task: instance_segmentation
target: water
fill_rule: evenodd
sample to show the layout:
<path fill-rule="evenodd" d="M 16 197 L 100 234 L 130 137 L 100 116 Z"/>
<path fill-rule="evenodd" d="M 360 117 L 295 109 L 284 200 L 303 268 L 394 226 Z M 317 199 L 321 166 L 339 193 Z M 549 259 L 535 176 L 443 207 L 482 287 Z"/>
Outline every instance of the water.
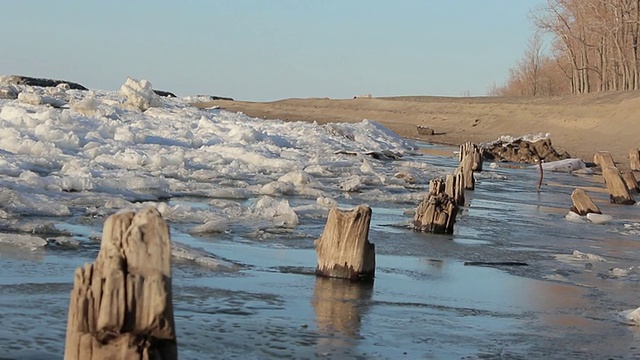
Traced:
<path fill-rule="evenodd" d="M 409 197 L 387 201 L 393 190 L 378 194 L 374 186 L 340 199 L 342 208 L 367 202 L 374 210 L 369 240 L 376 244 L 376 279 L 371 285 L 314 277 L 315 257 L 313 242 L 323 230 L 325 215 L 309 208 L 316 198 L 294 194 L 285 196 L 293 207 L 299 209 L 300 224 L 294 228 L 233 223 L 226 231 L 200 235 L 188 235 L 191 223 L 171 222 L 172 240 L 232 266 L 214 269 L 183 258 L 173 261 L 173 293 L 180 359 L 347 358 L 351 359 L 446 358 L 483 359 L 578 358 L 640 358 L 640 330 L 623 322 L 619 312 L 640 307 L 640 287 L 637 276 L 614 277 L 609 269 L 640 266 L 640 243 L 637 232 L 627 230 L 624 225 L 639 221 L 638 207 L 608 205 L 606 193 L 590 193 L 603 212 L 614 216 L 614 222 L 606 225 L 567 222 L 564 218 L 570 205 L 569 195 L 575 186 L 602 187 L 595 177 L 548 173 L 541 192 L 536 192 L 537 170 L 500 168 L 479 173 L 475 191 L 465 193 L 468 205 L 459 213 L 453 236 L 416 233 L 406 227 L 418 202 Z M 69 296 L 75 268 L 94 260 L 99 248 L 99 234 L 105 215 L 99 211 L 92 217 L 84 213 L 55 219 L 56 227 L 69 233 L 54 237 L 74 240 L 73 246 L 50 246 L 33 251 L 0 243 L 0 349 L 3 359 L 62 359 Z M 441 156 L 419 155 L 405 160 L 440 165 L 443 173 L 453 170 L 455 159 Z M 189 203 L 194 211 L 208 208 L 208 198 L 183 196 L 169 200 L 169 205 Z M 499 262 L 525 262 L 529 266 L 466 266 L 466 261 Z M 573 250 L 602 256 L 605 262 L 572 257 Z M 417 185 L 414 193 L 425 193 L 424 185 Z M 52 220 L 35 216 L 33 222 Z M 240 204 L 252 199 L 237 199 Z"/>

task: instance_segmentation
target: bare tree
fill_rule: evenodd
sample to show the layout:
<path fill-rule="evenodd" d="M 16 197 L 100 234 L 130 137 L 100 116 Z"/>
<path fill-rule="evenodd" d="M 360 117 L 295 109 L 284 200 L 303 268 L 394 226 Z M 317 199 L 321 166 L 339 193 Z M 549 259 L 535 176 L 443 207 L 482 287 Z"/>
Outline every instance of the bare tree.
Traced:
<path fill-rule="evenodd" d="M 553 95 L 560 91 L 565 91 L 576 94 L 597 91 L 640 89 L 640 0 L 546 0 L 545 4 L 532 12 L 531 19 L 538 30 L 530 40 L 522 59 L 518 61 L 515 67 L 509 70 L 509 77 L 505 85 L 493 87 L 498 93 L 514 95 Z M 542 46 L 540 33 L 550 37 L 551 50 L 547 56 Z"/>

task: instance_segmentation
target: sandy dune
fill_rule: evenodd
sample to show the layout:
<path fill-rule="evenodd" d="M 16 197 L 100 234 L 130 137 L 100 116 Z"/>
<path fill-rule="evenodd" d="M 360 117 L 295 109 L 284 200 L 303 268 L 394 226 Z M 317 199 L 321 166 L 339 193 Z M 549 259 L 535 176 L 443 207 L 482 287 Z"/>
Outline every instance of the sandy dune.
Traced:
<path fill-rule="evenodd" d="M 457 145 L 466 141 L 480 142 L 493 141 L 503 134 L 516 136 L 535 133 L 550 133 L 554 146 L 559 150 L 566 150 L 574 157 L 580 157 L 591 162 L 595 152 L 601 150 L 610 151 L 621 168 L 629 168 L 629 149 L 640 146 L 640 91 L 627 92 L 616 92 L 549 98 L 512 98 L 478 97 L 463 98 L 414 96 L 381 98 L 336 100 L 323 98 L 299 99 L 289 99 L 272 102 L 217 101 L 198 104 L 199 107 L 217 106 L 230 111 L 240 111 L 254 117 L 292 121 L 343 122 L 356 122 L 365 119 L 376 120 L 402 136 L 438 143 Z M 435 130 L 436 136 L 420 136 L 416 130 L 417 125 L 429 126 Z"/>

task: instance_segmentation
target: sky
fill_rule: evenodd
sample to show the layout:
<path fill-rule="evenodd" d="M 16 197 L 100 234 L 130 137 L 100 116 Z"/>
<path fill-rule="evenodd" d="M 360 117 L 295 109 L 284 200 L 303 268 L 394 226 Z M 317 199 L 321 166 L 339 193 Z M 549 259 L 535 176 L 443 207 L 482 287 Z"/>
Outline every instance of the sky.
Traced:
<path fill-rule="evenodd" d="M 545 0 L 230 0 L 188 1 L 148 0 L 72 1 L 31 0 L 2 2 L 0 18 L 4 33 L 0 42 L 0 74 L 44 77 L 77 82 L 89 88 L 117 90 L 127 77 L 149 80 L 155 89 L 173 92 L 179 96 L 203 94 L 231 97 L 238 100 L 265 101 L 296 97 L 350 98 L 362 94 L 377 96 L 421 95 L 460 96 L 466 94 L 485 95 L 491 85 L 505 82 L 510 67 L 520 58 L 534 29 L 528 14 Z"/>

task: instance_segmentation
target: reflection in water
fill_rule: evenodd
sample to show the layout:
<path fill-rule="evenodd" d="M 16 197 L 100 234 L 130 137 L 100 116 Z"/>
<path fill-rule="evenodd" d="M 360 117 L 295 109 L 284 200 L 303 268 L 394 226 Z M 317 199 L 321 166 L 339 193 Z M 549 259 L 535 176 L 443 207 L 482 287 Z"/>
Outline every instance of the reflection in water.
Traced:
<path fill-rule="evenodd" d="M 312 302 L 316 317 L 316 327 L 323 336 L 318 343 L 318 353 L 330 353 L 338 350 L 342 351 L 346 348 L 354 347 L 354 341 L 360 337 L 360 325 L 363 312 L 370 300 L 373 292 L 373 283 L 359 283 L 341 279 L 317 277 Z"/>

